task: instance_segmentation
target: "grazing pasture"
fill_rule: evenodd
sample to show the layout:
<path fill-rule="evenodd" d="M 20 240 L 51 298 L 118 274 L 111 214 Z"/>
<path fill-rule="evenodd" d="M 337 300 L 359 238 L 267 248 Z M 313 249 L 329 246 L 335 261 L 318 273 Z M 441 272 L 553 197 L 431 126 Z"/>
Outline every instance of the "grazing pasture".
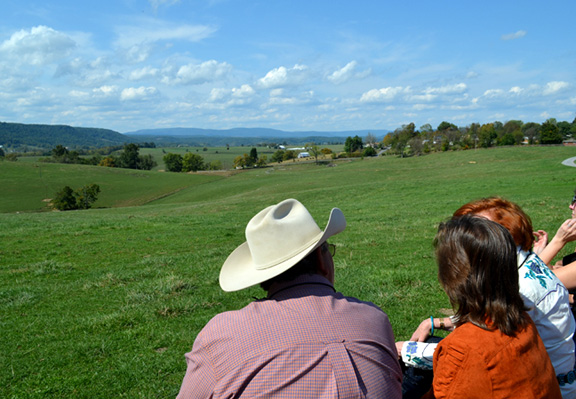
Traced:
<path fill-rule="evenodd" d="M 463 203 L 483 196 L 500 195 L 520 204 L 533 219 L 534 226 L 553 234 L 562 221 L 569 217 L 568 204 L 576 184 L 576 168 L 561 165 L 562 160 L 576 155 L 572 147 L 515 147 L 440 153 L 410 158 L 388 157 L 339 161 L 329 166 L 310 164 L 279 165 L 227 175 L 148 172 L 69 165 L 0 162 L 0 365 L 0 398 L 173 398 L 177 394 L 186 366 L 184 357 L 202 326 L 217 313 L 238 308 L 264 293 L 256 287 L 235 293 L 223 293 L 218 286 L 219 268 L 230 252 L 244 241 L 244 227 L 255 213 L 290 196 L 304 203 L 323 229 L 332 206 L 340 207 L 348 219 L 348 229 L 329 240 L 336 245 L 336 288 L 344 293 L 377 303 L 389 314 L 397 339 L 407 339 L 423 318 L 448 312 L 450 305 L 437 283 L 432 241 L 438 224 Z M 42 209 L 42 200 L 66 184 L 74 188 L 91 183 L 98 183 L 103 190 L 93 210 L 61 212 L 30 212 Z M 572 245 L 562 253 L 574 250 Z"/>

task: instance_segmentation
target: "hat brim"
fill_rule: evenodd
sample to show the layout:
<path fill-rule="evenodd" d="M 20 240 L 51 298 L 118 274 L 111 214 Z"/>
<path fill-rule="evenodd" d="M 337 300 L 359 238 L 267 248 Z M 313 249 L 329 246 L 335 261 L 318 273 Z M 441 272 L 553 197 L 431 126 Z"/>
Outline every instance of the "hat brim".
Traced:
<path fill-rule="evenodd" d="M 341 210 L 337 208 L 333 208 L 324 231 L 313 240 L 311 244 L 293 257 L 266 269 L 256 269 L 252 257 L 247 241 L 243 243 L 230 254 L 224 263 L 220 271 L 219 282 L 222 289 L 227 292 L 237 291 L 261 283 L 279 275 L 286 271 L 295 265 L 318 247 L 330 237 L 343 231 L 346 226 L 346 220 Z"/>

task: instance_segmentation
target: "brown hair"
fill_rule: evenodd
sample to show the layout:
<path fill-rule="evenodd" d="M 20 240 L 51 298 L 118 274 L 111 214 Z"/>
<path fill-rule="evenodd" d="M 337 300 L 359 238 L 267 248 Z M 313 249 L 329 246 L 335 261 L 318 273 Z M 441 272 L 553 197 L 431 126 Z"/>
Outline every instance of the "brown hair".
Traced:
<path fill-rule="evenodd" d="M 484 218 L 471 216 L 462 216 L 441 224 L 434 242 L 438 266 L 438 278 L 456 311 L 456 326 L 469 322 L 485 329 L 497 329 L 509 336 L 513 336 L 527 324 L 524 303 L 520 295 L 516 257 L 516 245 L 508 230 L 499 224 Z"/>
<path fill-rule="evenodd" d="M 532 222 L 528 215 L 515 203 L 499 197 L 489 197 L 470 202 L 459 208 L 453 215 L 454 217 L 485 212 L 490 215 L 490 219 L 504 226 L 511 234 L 516 244 L 526 251 L 531 250 L 534 240 Z"/>

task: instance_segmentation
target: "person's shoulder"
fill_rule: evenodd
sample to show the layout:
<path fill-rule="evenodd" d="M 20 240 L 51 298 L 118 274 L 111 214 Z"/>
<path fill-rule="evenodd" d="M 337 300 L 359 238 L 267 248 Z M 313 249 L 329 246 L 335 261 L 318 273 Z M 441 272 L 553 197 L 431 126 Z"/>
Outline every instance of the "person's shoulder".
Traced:
<path fill-rule="evenodd" d="M 504 343 L 502 339 L 502 334 L 496 330 L 486 330 L 469 322 L 461 325 L 440 342 L 439 346 L 443 347 L 444 349 L 449 348 L 455 349 L 462 352 L 472 352 L 485 355 L 494 350 Z"/>
<path fill-rule="evenodd" d="M 338 299 L 344 300 L 351 304 L 351 306 L 355 306 L 376 312 L 380 312 L 384 313 L 383 309 L 378 306 L 372 302 L 359 299 L 355 297 L 350 296 L 346 296 L 338 292 L 335 297 Z"/>

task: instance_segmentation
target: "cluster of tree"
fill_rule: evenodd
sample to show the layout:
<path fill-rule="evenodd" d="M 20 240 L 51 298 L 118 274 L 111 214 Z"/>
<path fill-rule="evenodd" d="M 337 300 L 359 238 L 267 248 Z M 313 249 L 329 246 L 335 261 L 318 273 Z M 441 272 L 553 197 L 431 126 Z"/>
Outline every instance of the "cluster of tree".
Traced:
<path fill-rule="evenodd" d="M 150 170 L 158 165 L 151 155 L 140 155 L 138 145 L 132 143 L 123 145 L 123 150 L 116 156 L 111 154 L 104 157 L 98 154 L 88 157 L 82 157 L 78 151 L 74 150 L 70 150 L 62 145 L 58 145 L 52 149 L 50 158 L 41 159 L 44 162 L 50 162 L 63 163 L 97 165 L 102 166 L 146 170 Z"/>
<path fill-rule="evenodd" d="M 344 146 L 344 151 L 346 156 L 353 157 L 372 157 L 377 155 L 376 147 L 378 147 L 377 142 L 374 136 L 369 133 L 366 138 L 367 145 L 365 147 L 363 140 L 358 136 L 351 137 L 347 137 Z"/>
<path fill-rule="evenodd" d="M 233 162 L 235 168 L 242 168 L 261 167 L 266 166 L 267 162 L 267 157 L 265 156 L 259 157 L 257 151 L 255 147 L 251 148 L 249 155 L 246 153 L 241 156 L 236 157 Z"/>
<path fill-rule="evenodd" d="M 146 155 L 139 155 L 139 146 L 135 144 L 131 143 L 124 145 L 123 151 L 117 156 L 110 155 L 102 159 L 99 164 L 101 166 L 114 167 L 143 170 L 150 170 L 155 167 L 157 163 L 150 154 Z"/>
<path fill-rule="evenodd" d="M 55 197 L 51 203 L 52 208 L 62 211 L 82 209 L 88 209 L 92 207 L 92 205 L 97 199 L 100 189 L 99 185 L 95 184 L 90 184 L 73 191 L 72 187 L 66 186 L 56 193 Z"/>
<path fill-rule="evenodd" d="M 528 144 L 561 144 L 564 140 L 569 139 L 576 133 L 576 119 L 571 123 L 564 121 L 558 122 L 553 117 L 540 124 L 532 122 L 525 123 L 518 120 L 513 120 L 503 123 L 497 121 L 480 125 L 476 123 L 463 127 L 459 127 L 451 123 L 444 121 L 434 130 L 429 124 L 422 125 L 418 131 L 413 123 L 405 125 L 384 137 L 381 146 L 396 154 L 404 155 L 418 155 L 429 152 L 475 148 L 486 148 L 496 146 Z"/>
<path fill-rule="evenodd" d="M 196 172 L 202 170 L 222 170 L 222 164 L 220 160 L 215 160 L 208 163 L 205 162 L 202 156 L 193 153 L 187 152 L 184 156 L 173 153 L 168 153 L 162 157 L 166 168 L 169 172 Z"/>

